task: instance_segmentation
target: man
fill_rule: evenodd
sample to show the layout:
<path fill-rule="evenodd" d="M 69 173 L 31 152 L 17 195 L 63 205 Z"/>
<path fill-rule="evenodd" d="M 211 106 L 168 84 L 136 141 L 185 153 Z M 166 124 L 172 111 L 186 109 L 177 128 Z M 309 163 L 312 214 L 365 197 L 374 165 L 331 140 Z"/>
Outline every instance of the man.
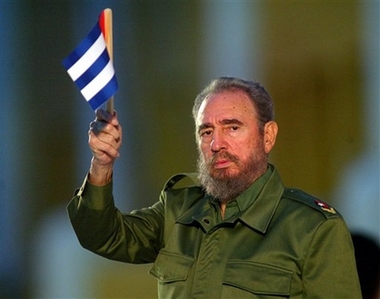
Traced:
<path fill-rule="evenodd" d="M 157 278 L 159 298 L 361 298 L 360 289 L 350 235 L 342 218 L 337 211 L 325 203 L 299 190 L 284 187 L 277 171 L 268 161 L 268 156 L 275 143 L 278 128 L 273 119 L 273 105 L 270 96 L 260 84 L 235 78 L 219 78 L 210 83 L 196 99 L 193 110 L 196 138 L 199 151 L 197 182 L 186 187 L 176 187 L 176 183 L 186 177 L 194 178 L 194 175 L 179 174 L 169 179 L 160 196 L 159 201 L 149 208 L 123 214 L 115 208 L 112 196 L 112 167 L 120 149 L 122 132 L 116 116 L 99 110 L 89 132 L 89 144 L 93 154 L 89 174 L 68 207 L 69 214 L 76 233 L 82 246 L 104 257 L 130 263 L 153 263 L 150 273 Z"/>

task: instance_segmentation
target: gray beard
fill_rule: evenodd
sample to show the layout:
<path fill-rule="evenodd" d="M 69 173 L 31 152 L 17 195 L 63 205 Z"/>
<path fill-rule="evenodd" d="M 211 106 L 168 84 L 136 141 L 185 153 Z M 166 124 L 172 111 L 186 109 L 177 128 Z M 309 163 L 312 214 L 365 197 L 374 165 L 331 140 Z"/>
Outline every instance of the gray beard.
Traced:
<path fill-rule="evenodd" d="M 231 201 L 241 194 L 255 181 L 265 172 L 267 168 L 268 158 L 264 151 L 256 154 L 252 154 L 248 162 L 244 164 L 235 156 L 227 152 L 216 153 L 210 162 L 206 163 L 200 153 L 199 156 L 197 165 L 198 169 L 198 176 L 200 181 L 206 192 L 223 203 L 227 203 Z M 231 176 L 225 169 L 212 169 L 214 161 L 217 157 L 222 157 L 227 158 L 238 166 L 240 170 L 239 174 Z"/>

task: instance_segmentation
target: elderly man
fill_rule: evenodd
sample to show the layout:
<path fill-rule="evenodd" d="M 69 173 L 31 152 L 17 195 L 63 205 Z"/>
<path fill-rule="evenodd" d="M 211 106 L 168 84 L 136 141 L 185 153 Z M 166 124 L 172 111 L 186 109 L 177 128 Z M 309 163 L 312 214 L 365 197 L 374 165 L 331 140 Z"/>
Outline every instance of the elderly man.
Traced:
<path fill-rule="evenodd" d="M 273 119 L 273 103 L 265 88 L 258 83 L 235 78 L 218 78 L 210 83 L 196 98 L 193 110 L 196 138 L 199 154 L 197 174 L 179 174 L 170 178 L 163 189 L 158 201 L 150 207 L 125 214 L 115 208 L 112 193 L 112 168 L 122 142 L 122 131 L 116 115 L 111 115 L 99 110 L 89 132 L 89 145 L 93 153 L 90 170 L 82 187 L 78 190 L 68 207 L 71 222 L 82 246 L 107 258 L 130 263 L 153 263 L 150 273 L 157 278 L 159 298 L 361 298 L 361 294 L 350 234 L 340 214 L 332 207 L 320 200 L 299 190 L 285 188 L 275 167 L 268 163 L 268 155 L 275 144 L 278 128 Z M 177 183 L 187 177 L 194 180 L 186 187 L 176 187 Z"/>

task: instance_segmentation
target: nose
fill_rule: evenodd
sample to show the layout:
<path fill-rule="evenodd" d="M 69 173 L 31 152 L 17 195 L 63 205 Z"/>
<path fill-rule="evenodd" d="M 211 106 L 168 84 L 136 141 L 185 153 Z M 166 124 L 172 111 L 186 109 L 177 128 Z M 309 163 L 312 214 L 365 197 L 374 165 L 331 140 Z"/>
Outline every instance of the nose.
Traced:
<path fill-rule="evenodd" d="M 222 134 L 218 132 L 214 131 L 212 140 L 211 140 L 210 144 L 210 148 L 212 152 L 218 152 L 222 150 L 227 148 L 227 144 L 223 134 Z"/>

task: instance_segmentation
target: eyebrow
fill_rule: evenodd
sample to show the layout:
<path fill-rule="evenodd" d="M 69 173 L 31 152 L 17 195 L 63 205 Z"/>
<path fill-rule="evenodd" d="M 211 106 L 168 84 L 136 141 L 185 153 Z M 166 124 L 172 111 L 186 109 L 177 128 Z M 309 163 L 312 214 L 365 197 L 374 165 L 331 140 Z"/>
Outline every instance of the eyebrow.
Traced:
<path fill-rule="evenodd" d="M 223 119 L 221 122 L 222 125 L 229 125 L 233 124 L 240 125 L 240 126 L 244 124 L 239 120 L 234 118 L 232 119 Z"/>
<path fill-rule="evenodd" d="M 234 118 L 232 119 L 223 119 L 220 123 L 220 124 L 225 125 L 243 125 L 243 123 L 239 120 Z M 200 132 L 202 130 L 209 128 L 213 128 L 214 126 L 213 124 L 209 123 L 202 123 L 198 128 L 198 132 Z"/>
<path fill-rule="evenodd" d="M 198 130 L 198 133 L 203 130 L 210 128 L 211 128 L 215 127 L 210 123 L 204 123 L 199 126 L 197 132 Z"/>

